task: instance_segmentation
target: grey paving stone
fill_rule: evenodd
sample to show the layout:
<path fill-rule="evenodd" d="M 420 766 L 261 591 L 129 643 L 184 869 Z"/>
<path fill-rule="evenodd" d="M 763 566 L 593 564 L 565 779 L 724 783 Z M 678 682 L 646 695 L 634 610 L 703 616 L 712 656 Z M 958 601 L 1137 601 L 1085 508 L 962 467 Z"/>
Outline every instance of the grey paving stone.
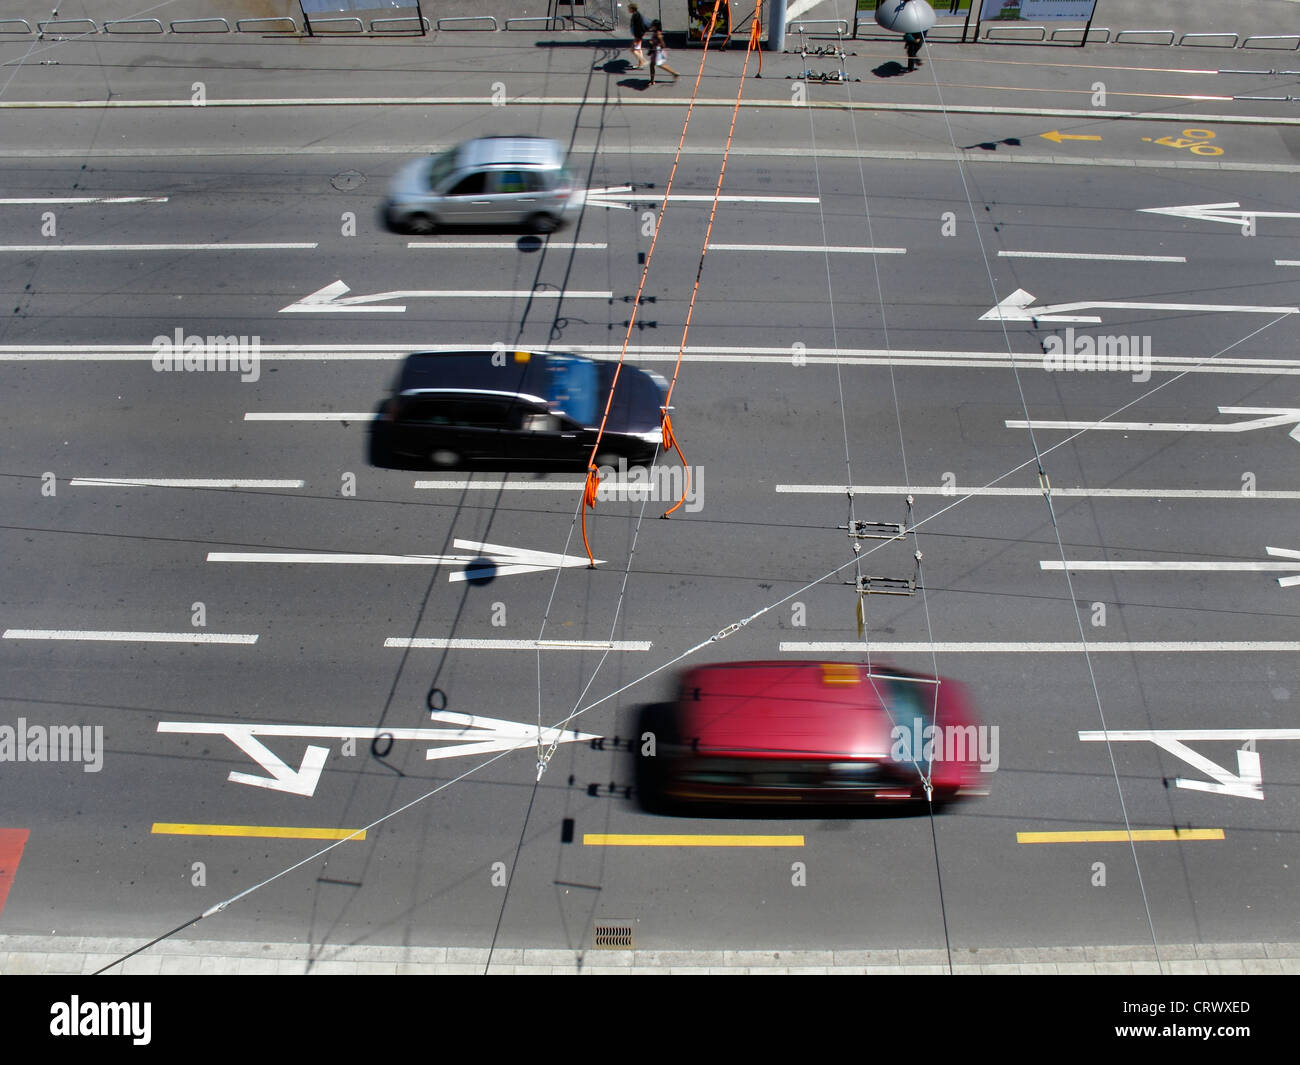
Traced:
<path fill-rule="evenodd" d="M 279 960 L 274 958 L 251 958 L 246 957 L 238 959 L 238 975 L 274 975 L 278 973 Z"/>
<path fill-rule="evenodd" d="M 523 964 L 535 964 L 561 966 L 568 966 L 575 965 L 578 959 L 574 951 L 539 948 L 531 948 L 524 951 Z"/>
<path fill-rule="evenodd" d="M 1174 975 L 1202 975 L 1208 973 L 1207 961 L 1195 959 L 1175 959 L 1168 962 L 1168 971 Z"/>
<path fill-rule="evenodd" d="M 223 957 L 207 956 L 200 959 L 200 975 L 238 975 L 239 959 Z"/>
<path fill-rule="evenodd" d="M 924 966 L 937 965 L 947 969 L 949 962 L 947 951 L 940 949 L 899 949 L 898 958 L 900 964 L 911 966 L 920 965 Z"/>
<path fill-rule="evenodd" d="M 488 960 L 489 952 L 486 948 L 451 947 L 447 948 L 446 961 L 450 963 L 485 965 Z"/>
<path fill-rule="evenodd" d="M 855 949 L 851 950 L 838 950 L 833 953 L 836 966 L 843 965 L 858 967 L 869 965 L 898 964 L 898 951 L 894 949 Z"/>
<path fill-rule="evenodd" d="M 171 955 L 161 957 L 160 975 L 197 975 L 200 971 L 200 959 L 181 955 Z"/>
<path fill-rule="evenodd" d="M 1244 970 L 1244 959 L 1206 958 L 1207 970 L 1210 974 L 1242 974 Z M 1256 960 L 1261 961 L 1266 960 L 1261 958 Z"/>
<path fill-rule="evenodd" d="M 397 974 L 397 963 L 393 961 L 360 961 L 356 963 L 358 975 L 392 976 Z"/>
<path fill-rule="evenodd" d="M 1057 968 L 1058 974 L 1065 975 L 1079 975 L 1081 974 L 1092 975 L 1096 974 L 1096 964 L 1089 962 L 1063 962 L 1057 964 Z"/>
<path fill-rule="evenodd" d="M 4 955 L 0 955 L 0 974 L 12 975 L 35 974 L 44 974 L 48 953 L 22 950 L 12 950 Z"/>
<path fill-rule="evenodd" d="M 1267 956 L 1264 943 L 1248 943 L 1236 944 L 1208 943 L 1210 944 L 1196 944 L 1197 956 L 1202 958 L 1229 959 L 1239 959 L 1247 957 L 1253 957 L 1262 958 Z"/>
<path fill-rule="evenodd" d="M 313 963 L 308 971 L 309 975 L 318 976 L 341 975 L 356 975 L 356 963 L 350 962 L 338 962 L 326 961 Z"/>
<path fill-rule="evenodd" d="M 162 958 L 156 955 L 152 955 L 147 952 L 128 959 L 121 967 L 123 975 L 137 976 L 144 975 L 157 975 L 160 971 Z"/>

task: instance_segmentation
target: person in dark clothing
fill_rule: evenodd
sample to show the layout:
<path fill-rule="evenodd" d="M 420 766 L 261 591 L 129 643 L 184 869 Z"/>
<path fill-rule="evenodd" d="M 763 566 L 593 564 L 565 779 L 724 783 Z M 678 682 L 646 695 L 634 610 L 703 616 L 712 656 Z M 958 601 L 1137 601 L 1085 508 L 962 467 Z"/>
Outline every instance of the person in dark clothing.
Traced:
<path fill-rule="evenodd" d="M 630 27 L 633 39 L 631 50 L 636 58 L 636 68 L 642 68 L 645 64 L 643 48 L 643 40 L 647 31 L 647 25 L 645 19 L 635 3 L 629 3 L 628 8 L 630 15 Z"/>
<path fill-rule="evenodd" d="M 924 35 L 920 33 L 908 33 L 903 35 L 903 41 L 908 59 L 908 72 L 912 71 L 924 63 L 917 57 L 922 48 L 924 41 Z"/>
<path fill-rule="evenodd" d="M 661 69 L 672 75 L 675 81 L 679 78 L 680 74 L 666 64 L 667 52 L 661 22 L 656 19 L 651 24 L 647 37 L 650 53 L 650 84 L 654 86 L 656 70 Z"/>

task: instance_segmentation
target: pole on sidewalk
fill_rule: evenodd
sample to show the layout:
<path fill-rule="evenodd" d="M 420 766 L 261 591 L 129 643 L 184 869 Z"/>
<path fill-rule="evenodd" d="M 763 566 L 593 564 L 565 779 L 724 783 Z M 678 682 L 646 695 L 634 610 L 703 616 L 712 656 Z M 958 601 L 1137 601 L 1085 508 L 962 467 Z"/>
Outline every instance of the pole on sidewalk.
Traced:
<path fill-rule="evenodd" d="M 787 15 L 786 8 L 786 0 L 768 0 L 769 17 L 768 22 L 768 35 L 766 49 L 772 51 L 783 51 L 785 43 Z"/>

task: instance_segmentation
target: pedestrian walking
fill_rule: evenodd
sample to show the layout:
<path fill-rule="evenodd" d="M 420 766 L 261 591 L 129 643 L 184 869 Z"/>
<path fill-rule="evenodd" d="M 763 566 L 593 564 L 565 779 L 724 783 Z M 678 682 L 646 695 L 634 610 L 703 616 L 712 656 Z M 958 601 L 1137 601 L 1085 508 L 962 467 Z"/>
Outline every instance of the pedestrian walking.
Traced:
<path fill-rule="evenodd" d="M 666 61 L 668 55 L 660 20 L 656 19 L 652 22 L 647 36 L 649 41 L 651 57 L 650 76 L 650 84 L 654 85 L 656 81 L 656 70 L 661 69 L 672 75 L 675 81 L 680 76 Z"/>
<path fill-rule="evenodd" d="M 918 67 L 923 65 L 923 61 L 917 58 L 924 42 L 924 37 L 922 33 L 905 33 L 902 38 L 908 59 L 908 72 L 912 71 Z"/>
<path fill-rule="evenodd" d="M 631 49 L 636 59 L 636 67 L 640 70 L 645 64 L 643 41 L 647 31 L 647 25 L 644 17 L 639 10 L 637 4 L 631 2 L 627 7 L 630 14 L 630 27 L 633 38 Z"/>

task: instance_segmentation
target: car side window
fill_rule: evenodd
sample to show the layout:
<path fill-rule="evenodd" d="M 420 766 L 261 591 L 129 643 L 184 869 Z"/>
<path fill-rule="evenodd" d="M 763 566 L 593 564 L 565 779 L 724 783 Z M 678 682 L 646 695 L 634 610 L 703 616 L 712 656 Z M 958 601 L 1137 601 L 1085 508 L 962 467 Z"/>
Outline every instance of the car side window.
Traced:
<path fill-rule="evenodd" d="M 485 189 L 485 176 L 481 171 L 469 175 L 456 184 L 446 195 L 453 196 L 471 196 L 483 194 Z"/>
<path fill-rule="evenodd" d="M 536 174 L 530 171 L 516 170 L 498 171 L 495 176 L 494 192 L 501 194 L 515 194 L 533 192 L 540 190 L 540 183 Z"/>

